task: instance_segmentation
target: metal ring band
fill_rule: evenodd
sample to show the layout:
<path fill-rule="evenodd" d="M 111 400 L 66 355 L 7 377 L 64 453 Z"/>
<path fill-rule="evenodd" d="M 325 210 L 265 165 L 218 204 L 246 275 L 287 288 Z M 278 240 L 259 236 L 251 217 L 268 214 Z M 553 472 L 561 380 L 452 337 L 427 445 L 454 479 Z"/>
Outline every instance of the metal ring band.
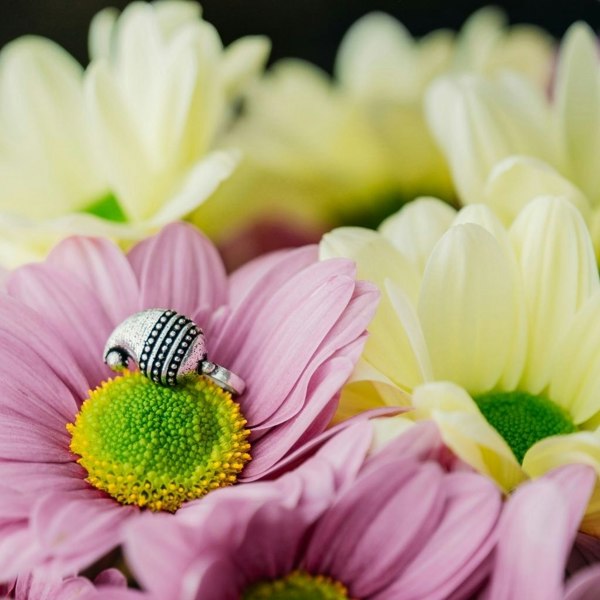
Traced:
<path fill-rule="evenodd" d="M 226 368 L 205 359 L 199 366 L 199 372 L 220 387 L 233 395 L 242 395 L 246 386 L 244 380 L 240 377 Z"/>

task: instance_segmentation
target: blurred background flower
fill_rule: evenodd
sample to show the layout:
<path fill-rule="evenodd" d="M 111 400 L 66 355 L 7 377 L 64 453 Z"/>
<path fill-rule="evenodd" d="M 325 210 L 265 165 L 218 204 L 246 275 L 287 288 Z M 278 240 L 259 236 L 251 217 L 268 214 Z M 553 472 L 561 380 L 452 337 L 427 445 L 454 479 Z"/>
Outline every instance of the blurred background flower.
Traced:
<path fill-rule="evenodd" d="M 199 6 L 189 3 L 135 4 L 117 16 L 128 3 L 87 0 L 74 6 L 43 0 L 31 0 L 0 9 L 10 11 L 0 26 L 0 45 L 26 33 L 42 34 L 64 46 L 67 52 L 48 41 L 26 39 L 9 44 L 0 60 L 10 93 L 1 93 L 0 173 L 11 173 L 0 193 L 0 262 L 10 265 L 42 257 L 53 242 L 70 232 L 104 234 L 129 243 L 173 219 L 189 216 L 219 243 L 230 266 L 266 250 L 311 241 L 336 224 L 375 225 L 415 195 L 434 194 L 452 203 L 458 197 L 446 161 L 428 130 L 421 105 L 427 86 L 438 74 L 471 72 L 493 77 L 507 68 L 521 75 L 541 96 L 547 92 L 554 65 L 554 42 L 541 28 L 512 24 L 531 21 L 559 37 L 574 19 L 593 21 L 600 11 L 592 0 L 578 0 L 565 9 L 547 7 L 542 14 L 535 2 L 503 3 L 511 24 L 501 10 L 482 7 L 485 3 L 462 0 L 449 6 L 436 0 L 398 4 L 389 0 L 342 3 L 305 1 L 290 8 L 270 0 L 261 0 L 250 8 L 239 0 L 202 2 L 206 21 L 199 18 Z M 89 61 L 85 31 L 96 12 L 114 3 L 94 19 L 89 44 L 93 64 L 84 74 L 72 56 L 84 65 Z M 252 85 L 268 55 L 267 37 L 272 39 L 276 49 L 267 76 Z M 245 89 L 251 92 L 247 104 L 239 104 Z M 249 35 L 224 51 L 218 36 L 227 45 Z M 152 73 L 152 86 L 144 75 Z"/>

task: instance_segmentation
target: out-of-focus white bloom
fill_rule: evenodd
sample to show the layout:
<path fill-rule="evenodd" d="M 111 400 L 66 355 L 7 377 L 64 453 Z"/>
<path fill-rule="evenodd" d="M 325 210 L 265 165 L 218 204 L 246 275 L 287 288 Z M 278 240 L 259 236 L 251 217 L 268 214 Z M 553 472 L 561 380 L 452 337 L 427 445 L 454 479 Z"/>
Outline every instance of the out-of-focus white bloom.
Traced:
<path fill-rule="evenodd" d="M 17 234 L 18 225 L 37 220 L 52 220 L 101 198 L 107 191 L 107 184 L 94 162 L 86 120 L 82 86 L 83 70 L 75 60 L 61 48 L 49 40 L 33 37 L 25 37 L 8 44 L 0 53 L 0 223 L 0 231 Z M 12 244 L 3 234 L 0 243 L 0 262 L 13 263 Z"/>
<path fill-rule="evenodd" d="M 488 206 L 473 204 L 458 212 L 438 200 L 427 198 L 411 203 L 384 223 L 378 232 L 360 228 L 340 228 L 326 235 L 321 244 L 321 258 L 346 257 L 356 260 L 359 277 L 376 281 L 382 292 L 381 304 L 369 328 L 369 338 L 347 391 L 342 394 L 341 405 L 344 416 L 384 404 L 407 404 L 415 409 L 404 414 L 415 419 L 432 418 L 437 422 L 446 443 L 465 461 L 497 481 L 508 492 L 526 477 L 536 477 L 560 465 L 574 462 L 590 464 L 600 473 L 600 350 L 596 340 L 600 326 L 600 282 L 589 234 L 579 212 L 565 199 L 548 197 L 535 199 L 524 208 L 509 228 L 505 228 Z M 585 526 L 599 532 L 598 490 Z"/>
<path fill-rule="evenodd" d="M 426 103 L 429 124 L 449 164 L 459 197 L 465 204 L 481 202 L 491 203 L 505 222 L 510 222 L 522 206 L 535 195 L 562 194 L 574 200 L 582 210 L 592 232 L 597 254 L 600 250 L 600 171 L 597 166 L 600 149 L 600 63 L 596 36 L 584 23 L 577 23 L 568 30 L 560 50 L 555 86 L 551 97 L 517 74 L 504 74 L 494 79 L 486 79 L 478 75 L 444 77 L 431 86 Z M 512 193 L 502 198 L 502 192 L 508 180 Z M 514 193 L 520 186 L 523 191 Z"/>
<path fill-rule="evenodd" d="M 246 160 L 213 198 L 199 209 L 196 222 L 213 231 L 218 227 L 219 212 L 224 205 L 235 207 L 235 220 L 241 224 L 275 210 L 309 222 L 325 224 L 344 222 L 376 223 L 416 195 L 426 193 L 452 199 L 453 189 L 445 162 L 427 129 L 422 108 L 423 93 L 432 79 L 447 71 L 473 71 L 490 73 L 507 68 L 519 71 L 540 88 L 548 84 L 552 62 L 552 44 L 548 36 L 536 28 L 523 26 L 509 28 L 502 13 L 494 9 L 484 9 L 471 17 L 458 36 L 447 30 L 437 31 L 419 40 L 414 39 L 399 21 L 382 13 L 369 14 L 353 25 L 342 42 L 336 59 L 334 80 L 310 64 L 297 61 L 281 61 L 251 93 L 246 119 L 241 120 L 231 139 L 245 150 Z M 242 189 L 248 200 L 243 204 L 238 200 Z"/>
<path fill-rule="evenodd" d="M 150 4 L 135 1 L 120 14 L 110 8 L 96 15 L 90 30 L 91 63 L 84 74 L 71 57 L 47 40 L 21 39 L 0 53 L 0 121 L 3 134 L 0 143 L 0 172 L 7 183 L 0 191 L 0 261 L 9 265 L 41 257 L 52 243 L 70 233 L 98 234 L 129 241 L 150 233 L 170 221 L 184 217 L 205 200 L 233 170 L 239 157 L 235 150 L 215 149 L 226 127 L 230 124 L 239 94 L 264 65 L 270 44 L 261 37 L 243 38 L 225 50 L 214 28 L 200 18 L 200 6 L 192 2 L 175 1 Z"/>

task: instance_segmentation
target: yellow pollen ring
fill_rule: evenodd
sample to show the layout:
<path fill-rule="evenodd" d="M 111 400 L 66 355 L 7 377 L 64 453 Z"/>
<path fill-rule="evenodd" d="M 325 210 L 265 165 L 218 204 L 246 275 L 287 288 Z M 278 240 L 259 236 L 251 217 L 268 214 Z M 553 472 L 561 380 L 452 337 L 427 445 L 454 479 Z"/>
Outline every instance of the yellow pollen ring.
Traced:
<path fill-rule="evenodd" d="M 122 375 L 103 383 L 89 394 L 73 423 L 66 424 L 71 436 L 70 450 L 80 458 L 76 461 L 88 471 L 87 481 L 95 487 L 106 492 L 122 504 L 132 504 L 152 510 L 174 512 L 186 501 L 201 497 L 213 490 L 234 484 L 247 462 L 251 459 L 248 438 L 250 431 L 237 403 L 233 401 L 230 394 L 203 378 L 191 376 L 175 387 L 161 387 L 137 372 L 124 371 Z"/>
<path fill-rule="evenodd" d="M 328 576 L 320 574 L 314 575 L 300 570 L 296 570 L 279 579 L 268 581 L 260 581 L 253 584 L 242 593 L 242 600 L 278 600 L 310 598 L 316 600 L 351 600 L 347 587 L 340 582 Z"/>

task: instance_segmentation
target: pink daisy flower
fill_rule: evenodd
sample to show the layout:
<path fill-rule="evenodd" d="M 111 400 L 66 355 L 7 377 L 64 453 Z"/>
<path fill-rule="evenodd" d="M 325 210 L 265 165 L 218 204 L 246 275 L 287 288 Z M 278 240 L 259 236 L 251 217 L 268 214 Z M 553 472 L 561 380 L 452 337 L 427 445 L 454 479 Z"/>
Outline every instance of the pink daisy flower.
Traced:
<path fill-rule="evenodd" d="M 119 544 L 124 523 L 138 516 L 143 505 L 158 509 L 166 497 L 171 511 L 219 486 L 258 480 L 273 472 L 289 454 L 325 430 L 336 408 L 338 391 L 352 371 L 364 343 L 365 330 L 377 302 L 378 293 L 371 284 L 355 281 L 354 265 L 345 259 L 318 263 L 315 247 L 277 253 L 246 266 L 228 278 L 214 247 L 193 228 L 178 223 L 136 246 L 127 256 L 106 240 L 73 237 L 56 247 L 45 263 L 26 266 L 10 274 L 5 283 L 7 294 L 0 301 L 0 417 L 0 581 L 8 581 L 20 572 L 42 565 L 62 575 L 76 572 Z M 129 315 L 151 307 L 167 307 L 189 316 L 204 329 L 210 358 L 243 377 L 248 390 L 233 402 L 225 392 L 199 377 L 174 388 L 157 387 L 139 373 L 116 376 L 102 363 L 103 347 L 112 330 Z"/>
<path fill-rule="evenodd" d="M 536 480 L 522 485 L 508 501 L 499 526 L 499 540 L 495 553 L 492 574 L 484 596 L 488 600 L 509 600 L 519 598 L 530 600 L 590 600 L 597 597 L 600 589 L 600 566 L 594 566 L 581 570 L 565 583 L 565 574 L 568 559 L 573 547 L 578 528 L 583 518 L 595 484 L 595 473 L 591 467 L 583 465 L 570 465 L 559 468 Z"/>
<path fill-rule="evenodd" d="M 19 577 L 18 581 L 8 586 L 0 586 L 1 598 L 19 600 L 144 600 L 148 596 L 142 592 L 128 589 L 125 577 L 117 569 L 109 569 L 102 572 L 92 581 L 83 577 L 43 577 L 31 575 Z"/>
<path fill-rule="evenodd" d="M 473 472 L 446 469 L 439 460 L 447 458 L 436 428 L 430 423 L 420 423 L 370 457 L 372 424 L 367 420 L 343 429 L 301 466 L 274 481 L 221 490 L 201 505 L 186 507 L 176 515 L 161 515 L 154 519 L 142 518 L 129 526 L 124 552 L 140 583 L 154 598 L 218 600 L 257 600 L 263 598 L 304 598 L 382 600 L 466 598 L 486 575 L 485 564 L 495 544 L 495 532 L 501 508 L 501 494 L 492 482 Z"/>

